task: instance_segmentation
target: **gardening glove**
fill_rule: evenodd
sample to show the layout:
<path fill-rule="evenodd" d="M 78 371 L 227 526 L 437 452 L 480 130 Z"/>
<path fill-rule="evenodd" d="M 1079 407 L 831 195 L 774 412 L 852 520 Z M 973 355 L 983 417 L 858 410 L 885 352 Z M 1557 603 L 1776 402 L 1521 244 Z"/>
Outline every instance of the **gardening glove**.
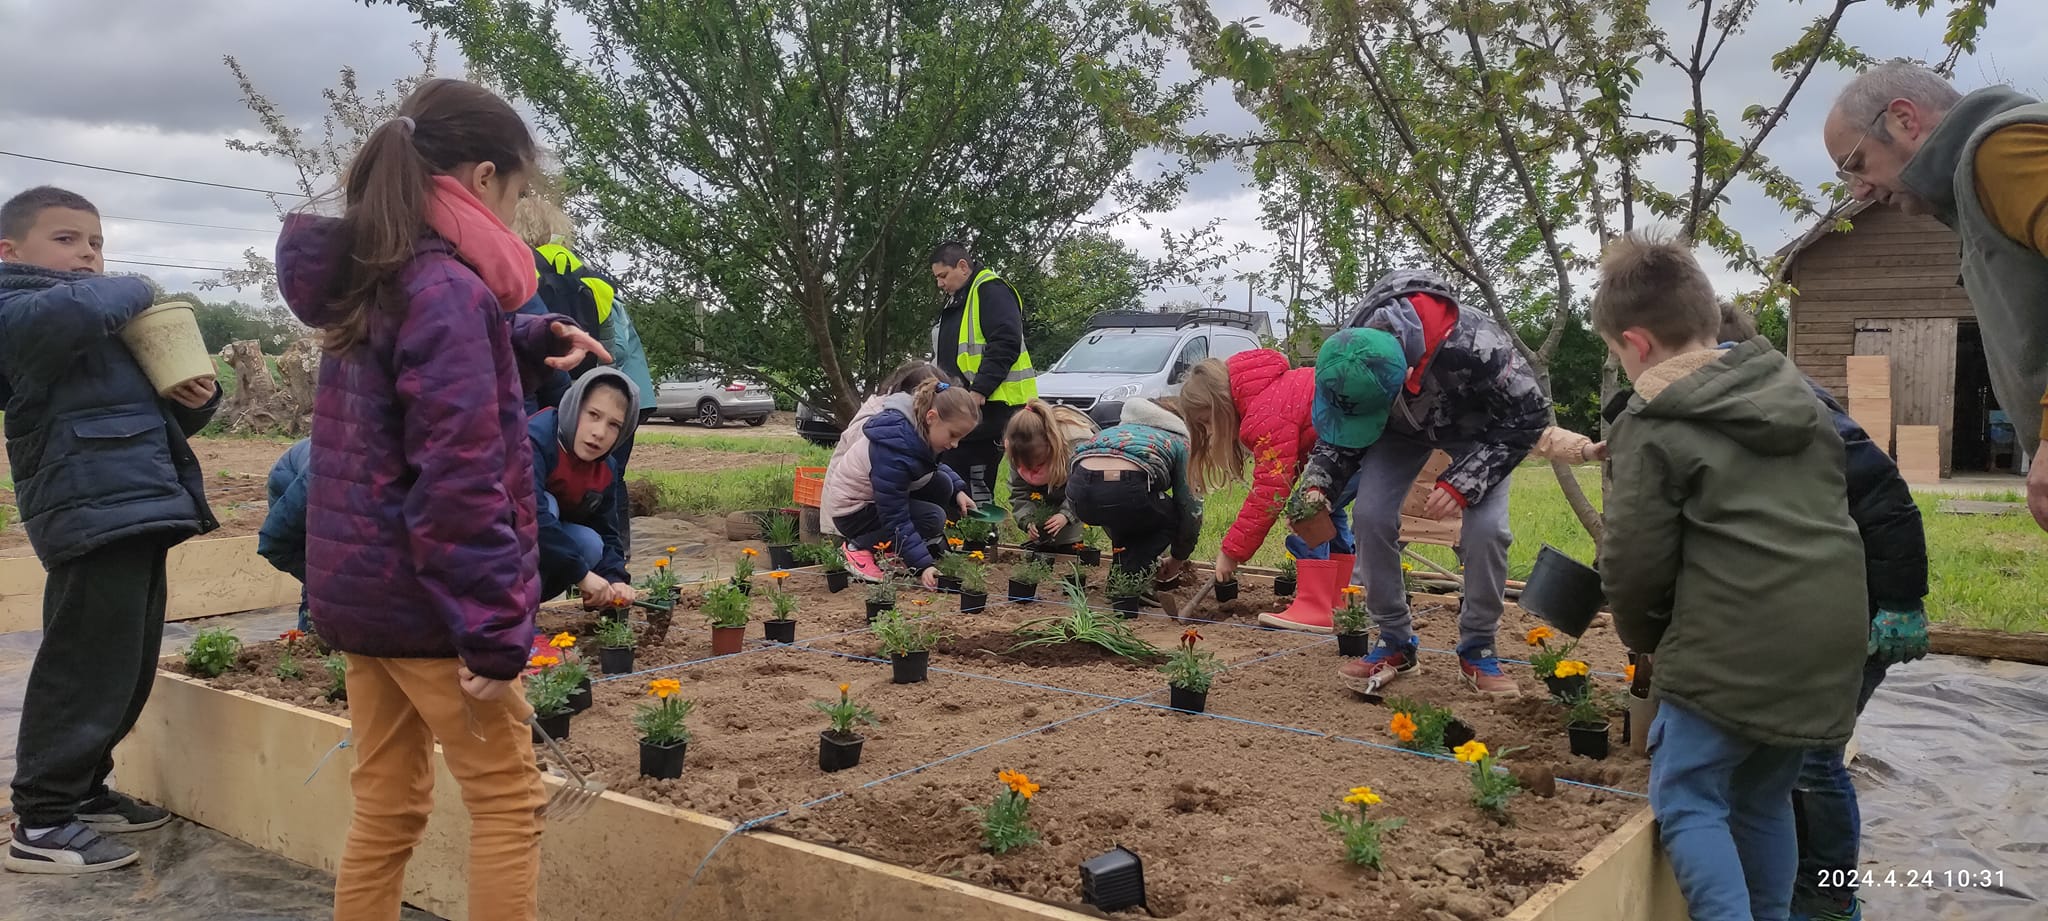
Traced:
<path fill-rule="evenodd" d="M 1867 653 L 1887 665 L 1911 661 L 1927 656 L 1929 649 L 1928 627 L 1924 612 L 1920 610 L 1894 611 L 1881 609 L 1871 624 Z"/>

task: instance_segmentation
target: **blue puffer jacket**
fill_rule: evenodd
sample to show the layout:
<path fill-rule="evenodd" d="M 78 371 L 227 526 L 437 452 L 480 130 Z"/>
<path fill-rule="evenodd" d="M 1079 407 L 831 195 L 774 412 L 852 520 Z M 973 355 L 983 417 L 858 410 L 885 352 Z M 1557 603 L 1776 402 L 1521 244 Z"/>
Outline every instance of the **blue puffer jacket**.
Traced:
<path fill-rule="evenodd" d="M 143 279 L 62 272 L 13 263 L 0 265 L 0 396 L 4 396 L 6 445 L 19 509 L 32 546 L 45 568 L 58 566 L 119 540 L 158 535 L 168 545 L 219 527 L 205 500 L 202 472 L 186 438 L 204 427 L 219 405 L 219 394 L 196 411 L 159 397 L 117 333 L 129 320 L 152 305 L 153 291 Z"/>
<path fill-rule="evenodd" d="M 303 583 L 306 578 L 306 512 L 312 439 L 306 437 L 293 444 L 272 467 L 267 480 L 268 511 L 258 534 L 258 553 L 280 571 L 290 574 Z"/>
<path fill-rule="evenodd" d="M 896 551 L 916 572 L 936 564 L 918 531 L 909 506 L 911 493 L 927 484 L 932 476 L 944 476 L 955 496 L 967 489 L 961 477 L 937 459 L 926 439 L 900 408 L 890 407 L 879 413 L 863 426 L 869 453 L 873 500 L 882 520 L 893 531 Z"/>

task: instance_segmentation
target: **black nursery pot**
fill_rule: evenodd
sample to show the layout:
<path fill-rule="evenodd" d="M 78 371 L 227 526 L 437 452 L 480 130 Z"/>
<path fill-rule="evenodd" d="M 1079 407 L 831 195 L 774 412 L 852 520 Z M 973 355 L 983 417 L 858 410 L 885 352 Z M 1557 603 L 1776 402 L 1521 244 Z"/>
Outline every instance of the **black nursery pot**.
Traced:
<path fill-rule="evenodd" d="M 891 656 L 892 670 L 892 683 L 906 684 L 926 681 L 929 661 L 929 651 L 921 650 L 911 653 Z"/>
<path fill-rule="evenodd" d="M 795 562 L 794 545 L 772 545 L 767 548 L 772 568 L 779 570 L 786 570 L 794 567 Z"/>
<path fill-rule="evenodd" d="M 1604 722 L 1596 724 L 1574 723 L 1568 727 L 1570 751 L 1574 754 L 1597 760 L 1605 759 L 1609 753 L 1609 724 Z"/>
<path fill-rule="evenodd" d="M 1518 600 L 1519 605 L 1533 615 L 1572 637 L 1581 636 L 1597 614 L 1605 600 L 1600 577 L 1596 571 L 1546 544 L 1541 548 Z"/>
<path fill-rule="evenodd" d="M 600 668 L 606 675 L 623 675 L 633 671 L 635 649 L 632 646 L 621 648 L 600 648 L 599 653 Z"/>
<path fill-rule="evenodd" d="M 593 704 L 591 680 L 586 676 L 571 694 L 568 703 L 571 713 L 580 713 L 589 709 Z"/>
<path fill-rule="evenodd" d="M 838 593 L 846 589 L 850 582 L 850 574 L 844 570 L 826 572 L 826 583 L 829 593 Z"/>
<path fill-rule="evenodd" d="M 1297 586 L 1297 577 L 1282 576 L 1275 578 L 1273 591 L 1276 596 L 1291 596 L 1295 594 Z"/>
<path fill-rule="evenodd" d="M 1219 603 L 1223 603 L 1235 600 L 1239 596 L 1240 584 L 1234 580 L 1226 582 L 1220 580 L 1215 584 L 1214 591 L 1215 600 Z"/>
<path fill-rule="evenodd" d="M 1038 583 L 1026 583 L 1011 579 L 1008 584 L 1008 599 L 1014 602 L 1028 604 L 1037 601 Z"/>
<path fill-rule="evenodd" d="M 964 540 L 962 546 L 963 552 L 982 552 L 986 553 L 991 547 L 991 542 L 987 540 Z"/>
<path fill-rule="evenodd" d="M 1169 705 L 1174 709 L 1197 713 L 1205 712 L 1207 691 L 1198 692 L 1169 685 Z"/>
<path fill-rule="evenodd" d="M 552 715 L 537 715 L 537 721 L 541 731 L 545 732 L 548 737 L 558 742 L 567 740 L 569 736 L 572 713 L 566 710 Z M 537 743 L 541 742 L 540 736 L 536 734 L 533 739 Z"/>
<path fill-rule="evenodd" d="M 1344 634 L 1340 633 L 1336 635 L 1338 655 L 1348 657 L 1362 657 L 1368 654 L 1370 650 L 1370 633 L 1360 632 L 1361 633 Z"/>
<path fill-rule="evenodd" d="M 789 644 L 794 642 L 796 623 L 795 619 L 771 619 L 763 622 L 765 638 L 770 641 L 785 644 Z"/>
<path fill-rule="evenodd" d="M 1443 736 L 1446 748 L 1454 748 L 1476 739 L 1476 732 L 1471 726 L 1459 720 L 1453 719 L 1445 725 Z"/>
<path fill-rule="evenodd" d="M 959 610 L 963 613 L 981 613 L 987 605 L 988 596 L 986 592 L 975 593 L 962 590 L 960 594 Z"/>
<path fill-rule="evenodd" d="M 1561 701 L 1569 701 L 1584 693 L 1588 685 L 1588 677 L 1583 675 L 1575 675 L 1563 678 L 1547 676 L 1541 678 L 1554 698 Z"/>
<path fill-rule="evenodd" d="M 821 770 L 828 773 L 858 766 L 865 737 L 851 732 L 844 737 L 838 736 L 831 730 L 821 731 L 818 763 Z"/>
<path fill-rule="evenodd" d="M 866 601 L 865 606 L 865 615 L 867 623 L 872 624 L 879 614 L 891 608 L 892 604 L 886 602 Z"/>
<path fill-rule="evenodd" d="M 961 587 L 961 581 L 956 577 L 941 575 L 937 577 L 938 589 L 943 592 L 956 593 L 960 591 Z"/>
<path fill-rule="evenodd" d="M 1138 855 L 1119 845 L 1110 851 L 1083 862 L 1080 866 L 1082 897 L 1085 902 L 1104 912 L 1115 912 L 1128 907 L 1146 905 L 1146 899 L 1142 860 Z"/>
<path fill-rule="evenodd" d="M 1084 548 L 1076 552 L 1082 564 L 1092 567 L 1099 565 L 1102 560 L 1102 551 L 1098 548 Z"/>
<path fill-rule="evenodd" d="M 656 746 L 642 740 L 639 744 L 639 771 L 642 776 L 657 779 L 677 779 L 684 769 L 687 742 L 678 742 L 668 746 Z"/>
<path fill-rule="evenodd" d="M 741 591 L 743 595 L 751 596 L 752 587 L 753 587 L 751 580 L 745 581 L 735 580 L 731 582 Z"/>
<path fill-rule="evenodd" d="M 1125 618 L 1136 618 L 1142 611 L 1142 600 L 1140 596 L 1111 598 L 1113 608 L 1118 615 Z"/>

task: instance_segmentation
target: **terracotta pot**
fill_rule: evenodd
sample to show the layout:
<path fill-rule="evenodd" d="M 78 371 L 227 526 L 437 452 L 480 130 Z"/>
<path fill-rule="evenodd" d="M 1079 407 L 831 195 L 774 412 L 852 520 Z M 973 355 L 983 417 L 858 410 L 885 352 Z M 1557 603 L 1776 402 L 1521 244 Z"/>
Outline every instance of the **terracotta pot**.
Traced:
<path fill-rule="evenodd" d="M 1290 522 L 1290 527 L 1302 540 L 1312 547 L 1321 546 L 1330 542 L 1336 536 L 1337 530 L 1329 511 L 1320 511 L 1304 519 Z"/>
<path fill-rule="evenodd" d="M 743 625 L 735 627 L 713 627 L 712 632 L 712 655 L 727 655 L 738 653 L 743 647 L 745 629 Z"/>

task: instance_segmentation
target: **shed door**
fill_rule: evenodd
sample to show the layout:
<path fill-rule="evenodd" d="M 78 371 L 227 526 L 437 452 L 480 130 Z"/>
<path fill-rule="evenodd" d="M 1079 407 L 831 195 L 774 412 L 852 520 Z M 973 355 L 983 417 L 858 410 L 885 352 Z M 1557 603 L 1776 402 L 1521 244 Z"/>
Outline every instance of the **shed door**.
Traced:
<path fill-rule="evenodd" d="M 1940 427 L 1941 469 L 1943 477 L 1950 476 L 1953 460 L 1953 436 L 1958 320 L 1953 318 L 1912 318 L 1856 321 L 1854 353 L 1860 355 L 1885 355 L 1891 358 L 1893 415 L 1895 425 L 1935 425 Z"/>

